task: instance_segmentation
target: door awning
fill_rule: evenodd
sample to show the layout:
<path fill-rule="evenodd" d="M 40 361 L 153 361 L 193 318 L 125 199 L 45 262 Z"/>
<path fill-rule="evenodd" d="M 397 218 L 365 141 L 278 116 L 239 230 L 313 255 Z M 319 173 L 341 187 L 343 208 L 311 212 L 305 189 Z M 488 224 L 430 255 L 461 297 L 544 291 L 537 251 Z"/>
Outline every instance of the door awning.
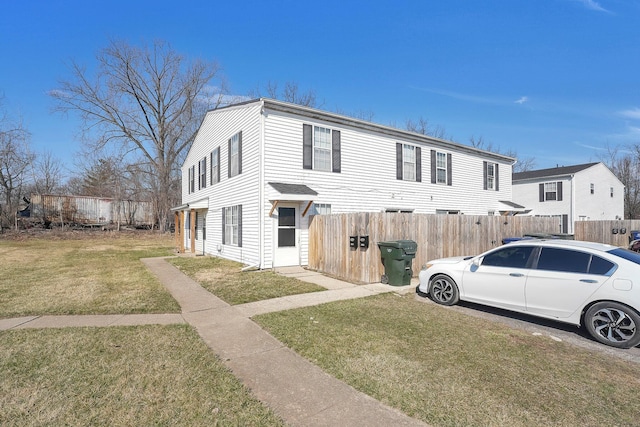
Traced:
<path fill-rule="evenodd" d="M 209 197 L 201 199 L 191 202 L 172 208 L 171 207 L 171 211 L 178 211 L 194 209 L 208 209 L 209 205 Z"/>
<path fill-rule="evenodd" d="M 307 202 L 307 205 L 302 215 L 305 216 L 312 204 L 318 194 L 317 192 L 306 185 L 302 184 L 294 184 L 270 182 L 268 183 L 275 191 L 270 192 L 268 198 L 272 204 L 272 208 L 269 214 L 271 216 L 273 213 L 279 202 Z"/>
<path fill-rule="evenodd" d="M 271 196 L 269 200 L 290 201 L 307 201 L 315 199 L 318 193 L 306 185 L 302 184 L 293 184 L 269 182 L 269 185 L 279 194 Z"/>

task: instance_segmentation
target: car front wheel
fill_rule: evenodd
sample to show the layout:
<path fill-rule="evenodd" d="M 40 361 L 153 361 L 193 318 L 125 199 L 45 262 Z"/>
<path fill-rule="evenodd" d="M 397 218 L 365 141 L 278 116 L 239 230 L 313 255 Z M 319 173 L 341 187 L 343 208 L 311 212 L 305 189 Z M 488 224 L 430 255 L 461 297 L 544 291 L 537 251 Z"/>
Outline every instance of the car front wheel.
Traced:
<path fill-rule="evenodd" d="M 434 277 L 431 281 L 429 292 L 434 301 L 439 304 L 449 306 L 456 304 L 459 300 L 459 293 L 457 285 L 450 277 L 441 274 Z"/>
<path fill-rule="evenodd" d="M 587 329 L 592 336 L 598 341 L 607 345 L 619 348 L 630 348 L 634 347 L 640 343 L 640 316 L 632 309 L 622 304 L 611 302 L 599 302 L 590 307 L 585 314 L 584 322 Z"/>

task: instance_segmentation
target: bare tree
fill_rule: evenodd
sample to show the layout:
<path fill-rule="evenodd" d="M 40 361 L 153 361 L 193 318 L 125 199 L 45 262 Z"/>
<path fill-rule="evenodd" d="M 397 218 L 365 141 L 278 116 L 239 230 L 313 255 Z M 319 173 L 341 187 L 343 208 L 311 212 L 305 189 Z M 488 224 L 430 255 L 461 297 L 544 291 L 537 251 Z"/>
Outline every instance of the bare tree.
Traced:
<path fill-rule="evenodd" d="M 475 148 L 500 154 L 515 158 L 518 160 L 513 166 L 513 172 L 515 173 L 528 171 L 534 169 L 536 164 L 535 158 L 531 157 L 519 157 L 516 151 L 512 149 L 505 150 L 501 150 L 499 146 L 495 146 L 490 142 L 487 143 L 482 136 L 479 137 L 471 136 L 469 141 L 471 146 Z"/>
<path fill-rule="evenodd" d="M 439 125 L 432 126 L 427 119 L 421 117 L 416 121 L 409 119 L 405 122 L 405 130 L 416 133 L 441 139 L 451 139 L 447 138 L 445 128 Z"/>
<path fill-rule="evenodd" d="M 640 218 L 640 144 L 624 147 L 612 147 L 607 145 L 607 151 L 605 155 L 600 156 L 600 160 L 614 173 L 624 186 L 624 214 L 626 219 L 636 219 Z"/>
<path fill-rule="evenodd" d="M 315 91 L 311 89 L 305 92 L 301 91 L 297 83 L 298 82 L 290 81 L 285 82 L 284 89 L 280 90 L 277 82 L 269 81 L 262 91 L 259 87 L 249 92 L 249 97 L 256 98 L 262 97 L 262 93 L 266 92 L 267 97 L 284 101 L 312 108 L 319 108 L 323 105 L 318 100 Z"/>
<path fill-rule="evenodd" d="M 33 190 L 39 194 L 53 194 L 62 188 L 64 176 L 62 162 L 49 151 L 45 151 L 44 153 L 37 155 L 32 166 L 33 184 Z"/>
<path fill-rule="evenodd" d="M 71 65 L 71 79 L 62 81 L 59 89 L 49 93 L 57 102 L 58 109 L 63 112 L 72 111 L 80 114 L 85 123 L 84 130 L 97 137 L 92 148 L 101 149 L 110 145 L 116 145 L 129 152 L 132 158 L 149 166 L 143 169 L 148 176 L 146 181 L 155 184 L 149 189 L 156 209 L 156 215 L 160 229 L 165 230 L 168 225 L 170 207 L 179 200 L 172 199 L 170 190 L 180 178 L 178 172 L 180 156 L 192 143 L 203 115 L 209 109 L 216 108 L 225 101 L 224 88 L 212 90 L 208 83 L 220 73 L 217 63 L 199 61 L 188 62 L 165 42 L 159 41 L 148 47 L 135 47 L 123 42 L 114 41 L 97 56 L 98 68 L 94 77 L 74 61 Z"/>
<path fill-rule="evenodd" d="M 22 192 L 28 177 L 28 169 L 32 164 L 34 157 L 29 148 L 29 133 L 20 120 L 13 120 L 3 110 L 0 114 L 0 230 L 5 227 L 9 227 L 15 223 L 16 215 L 20 200 L 23 196 Z"/>

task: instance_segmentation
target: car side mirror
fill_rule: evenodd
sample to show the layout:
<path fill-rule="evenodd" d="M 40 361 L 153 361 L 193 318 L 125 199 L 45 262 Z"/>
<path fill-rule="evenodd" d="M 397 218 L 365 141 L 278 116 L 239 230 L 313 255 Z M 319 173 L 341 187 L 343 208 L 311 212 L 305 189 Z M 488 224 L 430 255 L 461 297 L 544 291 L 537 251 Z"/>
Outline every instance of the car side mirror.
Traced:
<path fill-rule="evenodd" d="M 470 269 L 473 273 L 474 272 L 478 269 L 482 262 L 483 257 L 478 257 L 473 259 L 471 265 Z"/>

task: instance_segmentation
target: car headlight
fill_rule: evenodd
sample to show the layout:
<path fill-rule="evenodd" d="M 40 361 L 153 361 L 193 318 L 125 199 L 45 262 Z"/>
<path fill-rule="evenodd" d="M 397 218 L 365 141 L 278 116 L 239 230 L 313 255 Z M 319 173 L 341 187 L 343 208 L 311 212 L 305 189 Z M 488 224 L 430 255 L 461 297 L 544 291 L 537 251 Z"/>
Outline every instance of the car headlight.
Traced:
<path fill-rule="evenodd" d="M 433 265 L 434 264 L 429 264 L 429 263 L 427 264 L 423 264 L 422 269 L 422 270 L 426 270 L 432 267 Z"/>

